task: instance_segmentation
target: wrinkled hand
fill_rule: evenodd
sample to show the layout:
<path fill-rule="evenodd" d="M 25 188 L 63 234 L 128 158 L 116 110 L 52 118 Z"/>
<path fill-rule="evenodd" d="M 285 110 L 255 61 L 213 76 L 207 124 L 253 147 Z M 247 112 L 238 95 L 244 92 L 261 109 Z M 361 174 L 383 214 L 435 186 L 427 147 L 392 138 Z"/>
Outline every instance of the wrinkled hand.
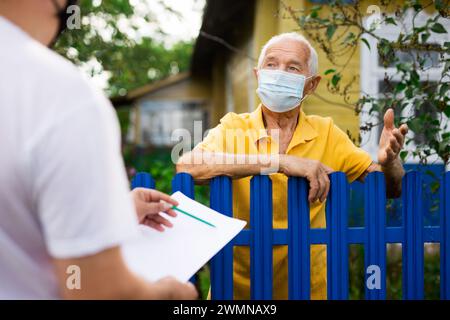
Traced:
<path fill-rule="evenodd" d="M 153 189 L 140 188 L 136 188 L 131 191 L 139 221 L 139 223 L 146 225 L 160 231 L 164 231 L 164 226 L 169 228 L 173 226 L 169 220 L 161 216 L 159 213 L 163 212 L 173 217 L 177 215 L 171 208 L 179 204 L 168 195 Z"/>
<path fill-rule="evenodd" d="M 190 282 L 186 283 L 180 282 L 174 278 L 170 277 L 166 277 L 158 281 L 153 284 L 157 289 L 159 295 L 158 299 L 171 300 L 193 300 L 198 298 L 198 293 L 195 287 Z"/>
<path fill-rule="evenodd" d="M 394 113 L 393 109 L 388 109 L 384 116 L 384 127 L 380 137 L 379 145 L 378 158 L 378 163 L 385 167 L 389 166 L 394 160 L 396 160 L 400 152 L 403 147 L 406 135 L 408 131 L 408 127 L 406 124 L 402 124 L 399 129 L 394 126 Z"/>
<path fill-rule="evenodd" d="M 281 164 L 281 172 L 289 176 L 295 176 L 304 177 L 310 182 L 310 189 L 308 197 L 309 202 L 312 203 L 318 200 L 322 202 L 325 201 L 330 189 L 330 181 L 328 175 L 334 171 L 327 166 L 316 160 L 312 160 L 288 155 L 284 155 L 281 159 L 280 166 Z"/>

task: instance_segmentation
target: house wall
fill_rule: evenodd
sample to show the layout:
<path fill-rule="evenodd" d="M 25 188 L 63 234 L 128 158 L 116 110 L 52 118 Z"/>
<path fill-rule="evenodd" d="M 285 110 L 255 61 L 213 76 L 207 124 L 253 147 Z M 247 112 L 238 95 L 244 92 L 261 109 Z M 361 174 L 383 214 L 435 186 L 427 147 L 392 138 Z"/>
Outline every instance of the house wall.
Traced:
<path fill-rule="evenodd" d="M 226 66 L 225 57 L 223 54 L 219 54 L 215 57 L 212 69 L 211 80 L 212 80 L 210 84 L 211 88 L 211 106 L 212 106 L 210 114 L 210 127 L 214 127 L 218 124 L 220 119 L 226 112 L 226 104 L 225 81 L 225 64 Z"/>
<path fill-rule="evenodd" d="M 243 20 L 241 25 L 235 27 L 239 30 L 234 30 L 236 37 L 234 45 L 236 51 L 231 51 L 225 48 L 220 52 L 216 53 L 214 60 L 212 71 L 212 103 L 213 107 L 212 126 L 217 125 L 222 117 L 229 112 L 233 112 L 240 113 L 252 111 L 255 99 L 255 87 L 253 71 L 254 66 L 253 41 L 252 35 L 253 29 L 252 21 Z"/>
<path fill-rule="evenodd" d="M 134 103 L 133 111 L 131 115 L 132 129 L 132 135 L 129 135 L 129 139 L 138 145 L 142 145 L 142 129 L 141 122 L 142 114 L 141 106 L 143 102 L 151 100 L 152 101 L 179 101 L 183 102 L 196 101 L 203 103 L 203 107 L 208 113 L 208 123 L 203 125 L 203 130 L 206 130 L 211 125 L 213 114 L 217 114 L 219 112 L 212 107 L 212 92 L 213 88 L 210 87 L 210 82 L 209 78 L 202 76 L 195 77 L 189 76 L 184 79 L 148 93 L 137 99 Z"/>

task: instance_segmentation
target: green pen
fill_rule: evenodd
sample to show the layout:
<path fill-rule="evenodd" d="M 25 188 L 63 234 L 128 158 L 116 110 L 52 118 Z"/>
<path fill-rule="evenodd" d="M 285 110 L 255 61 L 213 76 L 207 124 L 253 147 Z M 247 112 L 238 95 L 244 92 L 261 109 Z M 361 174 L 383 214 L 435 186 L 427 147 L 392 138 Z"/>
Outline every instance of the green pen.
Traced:
<path fill-rule="evenodd" d="M 200 218 L 196 217 L 196 216 L 189 213 L 175 206 L 174 206 L 170 209 L 173 209 L 186 215 L 203 223 L 212 227 L 216 228 L 216 226 Z"/>

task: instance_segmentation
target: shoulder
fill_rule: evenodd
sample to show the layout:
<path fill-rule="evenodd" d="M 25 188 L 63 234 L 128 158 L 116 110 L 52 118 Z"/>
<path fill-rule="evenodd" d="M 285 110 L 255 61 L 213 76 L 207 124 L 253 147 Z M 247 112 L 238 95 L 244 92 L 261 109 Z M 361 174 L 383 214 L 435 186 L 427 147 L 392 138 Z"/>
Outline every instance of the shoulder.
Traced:
<path fill-rule="evenodd" d="M 240 114 L 232 112 L 228 112 L 225 116 L 221 118 L 220 123 L 224 128 L 238 128 L 247 129 L 251 126 L 249 125 L 250 119 L 250 113 L 240 113 Z"/>
<path fill-rule="evenodd" d="M 48 90 L 58 90 L 64 93 L 66 100 L 71 99 L 78 101 L 82 100 L 84 98 L 88 100 L 92 99 L 101 101 L 104 96 L 101 91 L 94 87 L 91 80 L 76 66 L 73 63 L 54 52 L 45 48 L 40 48 L 35 51 L 42 51 L 40 55 L 33 56 L 31 59 L 36 59 L 34 62 L 40 72 L 46 72 L 47 83 L 50 87 L 45 88 Z"/>
<path fill-rule="evenodd" d="M 36 104 L 49 111 L 59 113 L 69 109 L 78 107 L 84 104 L 100 105 L 109 104 L 102 91 L 96 88 L 82 71 L 69 61 L 58 54 L 37 42 L 32 39 L 27 39 L 10 48 L 7 54 L 9 67 L 5 66 L 7 70 L 9 69 L 11 74 L 10 79 L 10 84 L 12 89 L 27 88 L 27 94 Z"/>
<path fill-rule="evenodd" d="M 309 123 L 316 131 L 321 132 L 327 132 L 331 130 L 335 127 L 333 119 L 330 117 L 324 117 L 316 115 L 305 115 L 305 121 Z"/>

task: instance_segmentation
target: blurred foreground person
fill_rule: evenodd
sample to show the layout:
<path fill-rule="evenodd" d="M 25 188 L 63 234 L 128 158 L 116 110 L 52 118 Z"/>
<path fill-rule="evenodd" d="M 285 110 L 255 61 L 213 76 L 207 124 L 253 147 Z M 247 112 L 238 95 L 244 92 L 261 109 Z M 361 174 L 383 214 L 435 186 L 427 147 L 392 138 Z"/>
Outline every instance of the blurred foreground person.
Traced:
<path fill-rule="evenodd" d="M 0 5 L 0 272 L 0 299 L 56 299 L 60 298 L 129 299 L 194 299 L 197 295 L 194 287 L 169 278 L 153 283 L 147 283 L 128 270 L 122 258 L 120 246 L 125 240 L 136 235 L 139 221 L 159 230 L 170 224 L 157 214 L 161 211 L 174 215 L 168 208 L 177 203 L 168 196 L 153 190 L 137 189 L 130 193 L 120 150 L 120 133 L 117 118 L 108 100 L 89 83 L 72 64 L 48 49 L 67 25 L 67 8 L 76 2 L 64 0 L 1 0 Z"/>

